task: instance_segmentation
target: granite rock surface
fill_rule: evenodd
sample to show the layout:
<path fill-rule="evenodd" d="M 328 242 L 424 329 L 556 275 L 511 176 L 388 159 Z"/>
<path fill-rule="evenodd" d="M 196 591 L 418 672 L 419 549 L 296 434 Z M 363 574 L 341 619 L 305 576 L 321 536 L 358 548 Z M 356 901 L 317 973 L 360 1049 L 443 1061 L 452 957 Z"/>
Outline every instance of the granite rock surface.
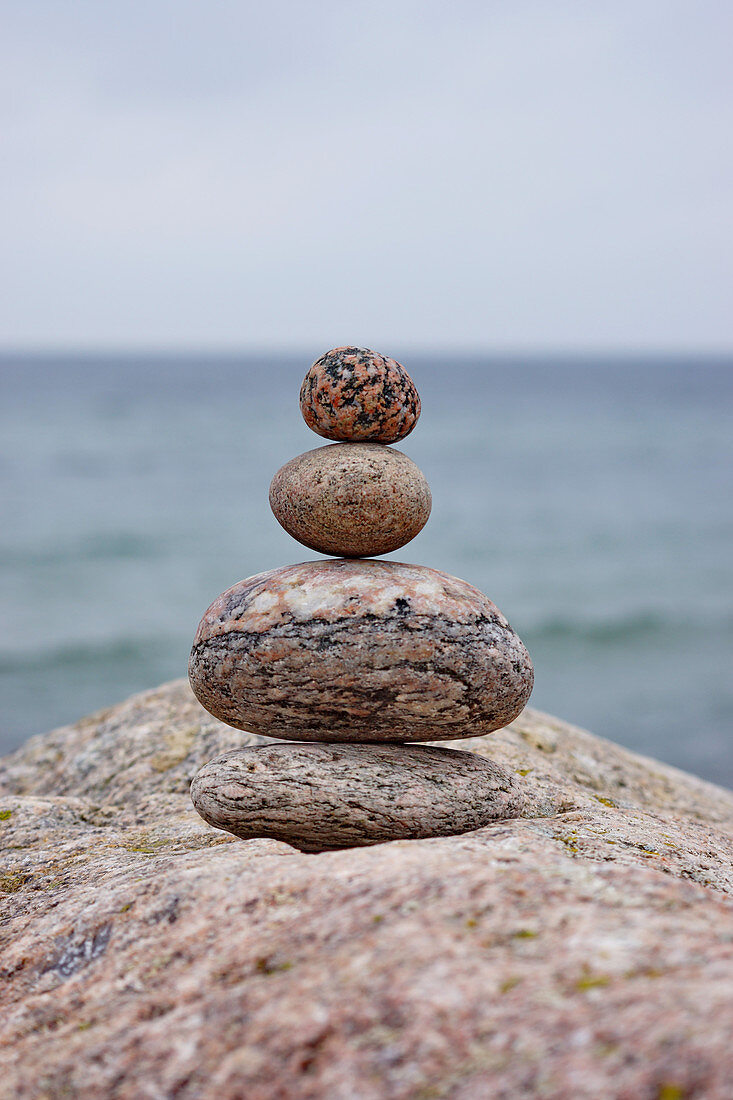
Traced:
<path fill-rule="evenodd" d="M 312 430 L 323 437 L 339 441 L 393 443 L 405 438 L 413 429 L 420 415 L 421 404 L 417 390 L 407 371 L 397 361 L 365 348 L 343 346 L 331 350 L 315 362 L 306 375 L 300 391 L 300 407 L 305 421 Z"/>
<path fill-rule="evenodd" d="M 200 708 L 184 681 L 177 681 L 34 740 L 0 764 L 0 1003 L 0 1096 L 21 1100 L 73 1097 L 82 1100 L 274 1100 L 474 1100 L 546 1097 L 555 1100 L 728 1100 L 733 1070 L 730 1030 L 733 963 L 733 794 L 528 709 L 508 728 L 461 745 L 512 772 L 527 801 L 522 816 L 460 837 L 407 841 L 308 856 L 274 840 L 239 841 L 207 826 L 194 811 L 187 788 L 204 762 L 243 743 L 267 743 L 224 726 Z"/>
<path fill-rule="evenodd" d="M 286 842 L 303 851 L 317 852 L 400 840 L 461 834 L 481 827 L 492 821 L 519 815 L 523 802 L 515 777 L 490 761 L 473 753 L 421 745 L 305 744 L 277 743 L 235 750 L 208 762 L 195 776 L 191 790 L 192 802 L 201 816 L 213 826 L 245 839 L 267 837 Z"/>
<path fill-rule="evenodd" d="M 275 474 L 270 487 L 270 505 L 277 520 L 290 535 L 304 545 L 318 552 L 345 557 L 370 557 L 395 551 L 413 539 L 428 521 L 433 500 L 427 480 L 416 464 L 400 451 L 379 444 L 365 443 L 337 443 L 311 450 L 292 459 Z"/>
<path fill-rule="evenodd" d="M 512 721 L 525 705 L 533 684 L 533 669 L 526 648 L 497 607 L 469 583 L 430 568 L 382 560 L 341 560 L 304 563 L 266 572 L 242 581 L 218 597 L 202 617 L 188 662 L 192 688 L 203 705 L 215 716 L 237 728 L 288 739 L 356 742 L 449 740 L 492 731 Z"/>

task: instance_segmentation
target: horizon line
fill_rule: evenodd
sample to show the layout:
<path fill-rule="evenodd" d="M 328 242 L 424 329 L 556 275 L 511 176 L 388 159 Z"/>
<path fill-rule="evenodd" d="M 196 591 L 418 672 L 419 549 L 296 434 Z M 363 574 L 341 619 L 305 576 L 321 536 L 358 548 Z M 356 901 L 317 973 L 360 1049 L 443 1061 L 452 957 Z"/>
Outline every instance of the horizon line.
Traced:
<path fill-rule="evenodd" d="M 415 344 L 396 342 L 391 351 L 399 358 L 438 358 L 457 355 L 462 358 L 541 359 L 661 359 L 676 360 L 697 357 L 708 359 L 733 359 L 733 347 L 686 346 L 682 347 L 645 346 L 603 347 L 590 345 L 586 347 L 566 347 L 551 344 L 546 347 L 511 345 L 478 346 L 444 345 L 422 346 Z M 298 355 L 310 355 L 307 340 L 298 345 L 225 345 L 203 344 L 181 345 L 176 344 L 96 345 L 0 345 L 0 361 L 12 358 L 37 359 L 52 357 L 60 359 L 75 359 L 198 358 L 208 356 L 219 358 L 255 357 L 260 356 L 272 359 L 288 359 Z M 325 352 L 316 351 L 315 357 Z"/>

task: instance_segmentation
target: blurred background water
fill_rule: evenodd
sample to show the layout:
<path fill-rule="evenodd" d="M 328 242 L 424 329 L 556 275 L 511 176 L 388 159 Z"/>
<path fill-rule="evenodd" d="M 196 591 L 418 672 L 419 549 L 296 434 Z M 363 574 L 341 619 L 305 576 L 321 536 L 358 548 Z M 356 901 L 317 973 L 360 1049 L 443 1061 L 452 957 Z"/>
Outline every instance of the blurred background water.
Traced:
<path fill-rule="evenodd" d="M 425 471 L 434 493 L 432 520 L 413 543 L 390 557 L 436 567 L 469 580 L 495 600 L 524 639 L 536 664 L 536 686 L 531 703 L 620 743 L 733 786 L 733 586 L 733 360 L 722 358 L 513 358 L 408 355 L 401 357 L 422 393 L 423 415 L 415 432 L 399 446 Z M 287 356 L 3 356 L 0 360 L 0 475 L 3 518 L 0 528 L 0 750 L 172 677 L 185 675 L 188 651 L 200 614 L 220 591 L 249 574 L 316 556 L 283 533 L 269 511 L 267 495 L 271 475 L 289 458 L 322 442 L 307 429 L 298 410 L 297 389 L 317 348 Z"/>

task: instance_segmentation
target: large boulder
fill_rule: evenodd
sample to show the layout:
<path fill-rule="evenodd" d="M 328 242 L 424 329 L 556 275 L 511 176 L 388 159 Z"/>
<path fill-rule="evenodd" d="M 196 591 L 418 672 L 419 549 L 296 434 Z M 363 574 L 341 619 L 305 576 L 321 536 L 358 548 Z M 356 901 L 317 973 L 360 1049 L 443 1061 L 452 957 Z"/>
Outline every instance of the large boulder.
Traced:
<path fill-rule="evenodd" d="M 189 781 L 207 760 L 245 744 L 267 744 L 267 739 L 229 729 L 207 714 L 180 680 L 63 729 L 34 739 L 0 765 L 0 834 L 3 838 L 0 1044 L 3 1064 L 0 1097 L 283 1099 L 343 1100 L 625 1097 L 629 1100 L 728 1100 L 733 1076 L 730 1028 L 733 1004 L 733 794 L 529 710 L 507 729 L 461 743 L 461 749 L 495 760 L 514 775 L 524 794 L 524 817 L 494 823 L 461 837 L 404 841 L 308 856 L 276 840 L 237 840 L 204 824 L 189 802 Z"/>

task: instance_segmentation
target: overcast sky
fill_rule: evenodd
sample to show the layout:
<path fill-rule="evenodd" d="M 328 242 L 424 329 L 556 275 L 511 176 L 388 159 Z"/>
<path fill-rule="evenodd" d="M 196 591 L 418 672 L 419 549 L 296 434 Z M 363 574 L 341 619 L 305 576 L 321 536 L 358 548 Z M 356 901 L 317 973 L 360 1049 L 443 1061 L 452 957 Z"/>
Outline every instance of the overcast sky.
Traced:
<path fill-rule="evenodd" d="M 728 0 L 546 0 L 540 4 L 521 0 L 367 0 L 118 0 L 3 0 L 0 39 L 2 285 L 0 289 L 0 345 L 18 347 L 324 348 L 346 342 L 381 348 L 561 349 L 733 349 L 733 64 L 733 4 Z"/>

